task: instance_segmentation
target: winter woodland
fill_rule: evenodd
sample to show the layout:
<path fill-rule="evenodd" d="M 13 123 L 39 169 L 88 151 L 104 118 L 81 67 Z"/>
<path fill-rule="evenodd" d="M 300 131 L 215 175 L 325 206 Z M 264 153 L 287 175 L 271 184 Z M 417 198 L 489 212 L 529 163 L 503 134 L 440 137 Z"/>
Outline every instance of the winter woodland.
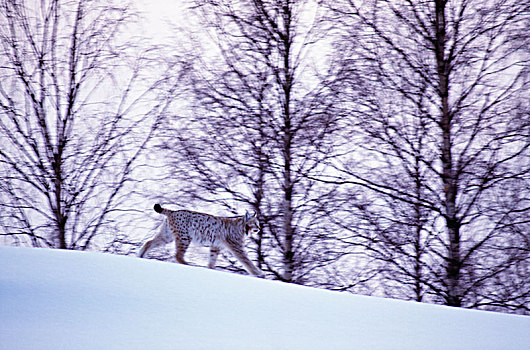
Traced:
<path fill-rule="evenodd" d="M 137 3 L 118 1 L 0 0 L 0 244 L 132 254 L 155 232 L 162 218 L 151 209 L 154 203 L 228 216 L 256 212 L 262 231 L 247 238 L 248 255 L 269 279 L 339 291 L 460 307 L 530 315 L 530 35 L 530 2 L 517 0 L 187 0 L 178 12 L 168 13 L 163 26 L 169 35 L 153 39 L 145 29 L 153 23 Z M 244 274 L 244 268 L 228 252 L 219 257 L 220 269 Z M 150 258 L 174 261 L 174 247 L 151 253 Z M 206 265 L 199 248 L 193 260 L 198 265 Z"/>

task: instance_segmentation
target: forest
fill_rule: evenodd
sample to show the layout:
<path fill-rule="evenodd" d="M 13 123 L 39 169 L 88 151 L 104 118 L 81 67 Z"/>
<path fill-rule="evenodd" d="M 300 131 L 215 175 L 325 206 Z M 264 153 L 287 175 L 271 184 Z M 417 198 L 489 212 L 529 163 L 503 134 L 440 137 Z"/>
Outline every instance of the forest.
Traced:
<path fill-rule="evenodd" d="M 249 256 L 269 279 L 331 290 L 467 308 L 530 315 L 530 2 L 515 0 L 186 0 L 182 13 L 168 14 L 170 37 L 155 41 L 144 35 L 149 23 L 135 1 L 104 0 L 0 0 L 0 245 L 93 251 L 132 256 L 162 221 L 152 209 L 154 203 L 224 216 L 242 215 L 247 210 L 257 214 L 262 230 L 246 240 Z M 242 266 L 228 252 L 219 257 L 219 269 L 244 274 Z M 150 257 L 174 262 L 174 245 Z M 197 264 L 205 265 L 198 253 Z"/>

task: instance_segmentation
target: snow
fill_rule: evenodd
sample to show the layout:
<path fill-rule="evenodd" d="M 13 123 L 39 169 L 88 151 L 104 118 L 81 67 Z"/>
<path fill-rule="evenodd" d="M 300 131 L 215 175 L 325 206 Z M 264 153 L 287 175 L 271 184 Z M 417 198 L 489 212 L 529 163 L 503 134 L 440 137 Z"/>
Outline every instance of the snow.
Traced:
<path fill-rule="evenodd" d="M 529 348 L 530 340 L 530 317 L 479 311 L 333 292 L 194 267 L 143 259 L 98 253 L 6 247 L 0 247 L 0 349 L 261 349 L 429 349 L 504 350 Z"/>

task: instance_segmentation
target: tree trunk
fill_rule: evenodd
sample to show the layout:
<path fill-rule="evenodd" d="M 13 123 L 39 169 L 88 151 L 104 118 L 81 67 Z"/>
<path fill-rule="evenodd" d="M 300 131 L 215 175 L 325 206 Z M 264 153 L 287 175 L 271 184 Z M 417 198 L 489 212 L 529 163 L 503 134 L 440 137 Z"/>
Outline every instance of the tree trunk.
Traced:
<path fill-rule="evenodd" d="M 435 18 L 436 34 L 435 49 L 436 53 L 439 94 L 441 101 L 441 113 L 440 124 L 442 135 L 441 155 L 442 167 L 442 178 L 444 193 L 444 212 L 448 237 L 448 251 L 446 272 L 447 282 L 447 305 L 454 306 L 461 306 L 461 301 L 459 290 L 460 268 L 460 237 L 456 209 L 456 195 L 457 191 L 455 175 L 453 164 L 451 126 L 452 128 L 452 114 L 449 108 L 449 57 L 446 57 L 446 29 L 445 0 L 435 0 Z"/>
<path fill-rule="evenodd" d="M 66 240 L 66 218 L 63 214 L 63 210 L 62 203 L 63 200 L 62 195 L 62 168 L 60 156 L 56 152 L 54 155 L 54 162 L 53 167 L 55 179 L 54 180 L 54 212 L 55 220 L 57 228 L 57 240 L 59 244 L 59 249 L 67 249 L 68 247 Z"/>
<path fill-rule="evenodd" d="M 284 167 L 283 178 L 284 182 L 283 189 L 284 193 L 283 204 L 283 227 L 285 240 L 284 243 L 284 273 L 283 278 L 290 283 L 293 279 L 294 263 L 294 256 L 293 243 L 294 239 L 292 199 L 293 195 L 292 164 L 292 141 L 293 137 L 292 133 L 291 110 L 291 94 L 292 86 L 291 55 L 291 11 L 289 1 L 286 1 L 283 6 L 282 16 L 283 16 L 284 33 L 281 44 L 282 44 L 283 66 L 282 82 L 283 94 L 283 110 L 284 126 L 283 145 Z"/>

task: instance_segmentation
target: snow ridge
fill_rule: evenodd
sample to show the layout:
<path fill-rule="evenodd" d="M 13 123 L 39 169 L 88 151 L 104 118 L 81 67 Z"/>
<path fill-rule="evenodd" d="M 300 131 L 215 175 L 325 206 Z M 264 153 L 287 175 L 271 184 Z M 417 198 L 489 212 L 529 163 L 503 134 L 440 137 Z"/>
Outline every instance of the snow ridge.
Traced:
<path fill-rule="evenodd" d="M 0 247 L 0 349 L 234 349 L 361 349 L 500 350 L 523 349 L 530 344 L 530 317 L 454 308 L 326 291 L 200 268 L 135 258 L 97 253 L 8 247 Z"/>

